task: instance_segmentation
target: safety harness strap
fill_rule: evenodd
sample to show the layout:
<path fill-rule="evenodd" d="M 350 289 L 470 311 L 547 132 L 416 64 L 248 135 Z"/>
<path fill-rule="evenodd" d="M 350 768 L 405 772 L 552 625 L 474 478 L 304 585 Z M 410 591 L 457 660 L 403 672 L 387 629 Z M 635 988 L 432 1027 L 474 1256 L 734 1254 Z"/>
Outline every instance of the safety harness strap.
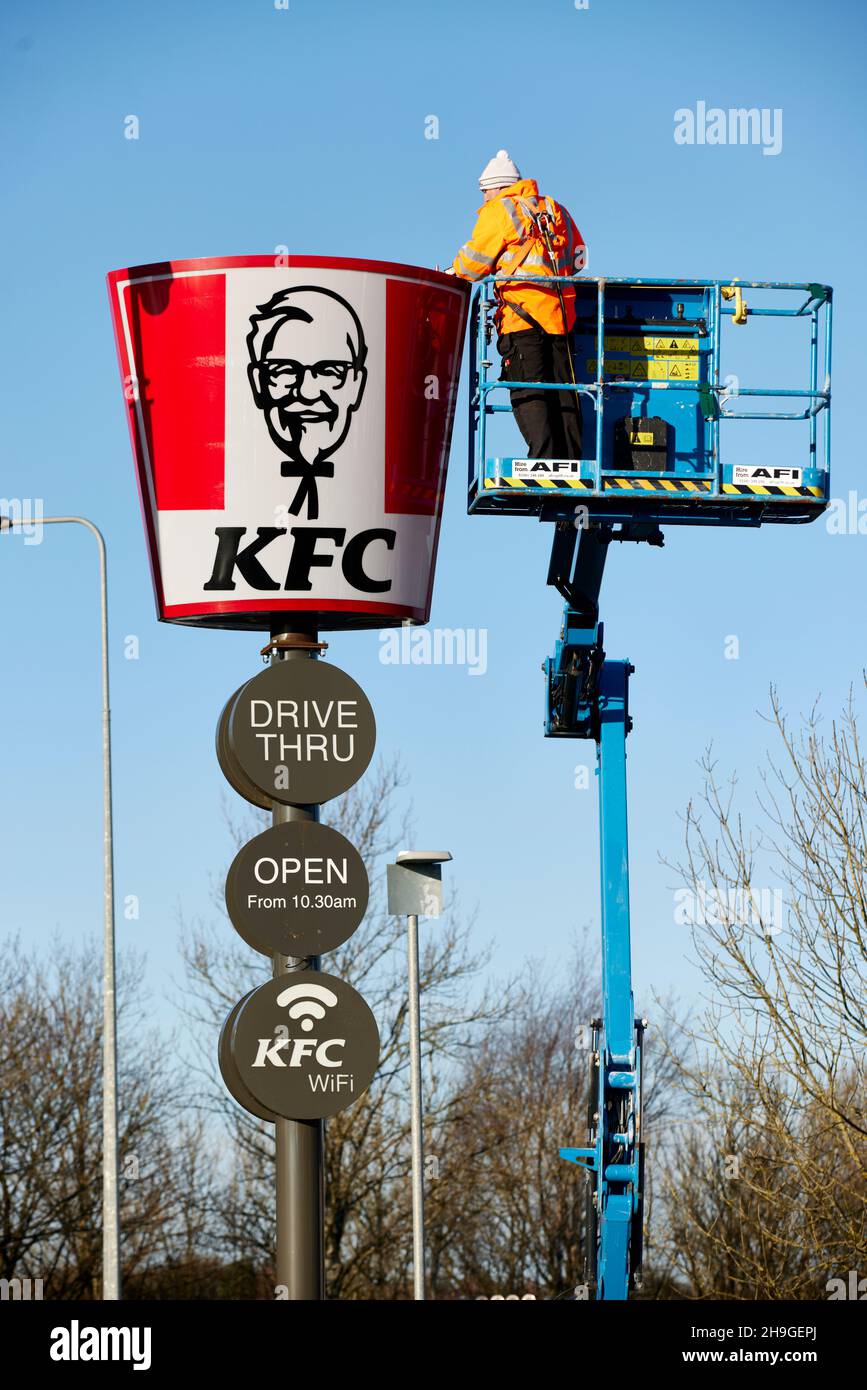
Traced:
<path fill-rule="evenodd" d="M 525 199 L 518 199 L 517 203 L 512 199 L 504 199 L 504 206 L 514 226 L 522 231 L 522 238 L 514 260 L 508 265 L 509 279 L 515 274 L 532 253 L 536 240 L 540 243 L 543 252 L 542 261 L 544 263 L 546 247 L 539 220 L 539 215 Z M 533 316 L 521 306 L 506 298 L 506 288 L 497 286 L 496 291 L 499 302 L 498 315 L 501 319 L 504 308 L 508 307 L 516 315 L 530 326 L 544 333 L 541 326 Z M 546 210 L 552 218 L 554 214 L 551 200 L 545 198 Z M 524 214 L 526 222 L 516 216 L 518 206 Z M 559 272 L 557 265 L 553 263 L 552 268 L 555 274 Z M 537 286 L 542 292 L 546 292 L 542 286 Z M 549 251 L 547 259 L 551 259 Z"/>

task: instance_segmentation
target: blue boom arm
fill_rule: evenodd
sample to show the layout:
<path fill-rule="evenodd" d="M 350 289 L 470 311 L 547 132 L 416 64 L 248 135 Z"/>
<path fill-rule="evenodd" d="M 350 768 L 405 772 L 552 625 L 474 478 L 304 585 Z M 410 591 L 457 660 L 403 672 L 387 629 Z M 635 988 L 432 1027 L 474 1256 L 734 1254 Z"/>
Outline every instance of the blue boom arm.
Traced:
<path fill-rule="evenodd" d="M 663 536 L 656 525 L 634 521 L 619 528 L 604 526 L 582 530 L 575 555 L 577 532 L 567 523 L 557 524 L 548 579 L 566 598 L 562 630 L 553 657 L 546 662 L 546 735 L 595 739 L 599 788 L 602 950 L 602 1018 L 591 1021 L 589 1035 L 591 1078 L 587 1146 L 560 1149 L 561 1156 L 585 1169 L 591 1178 L 587 1216 L 587 1284 L 600 1300 L 624 1300 L 640 1280 L 643 1219 L 644 1149 L 641 1133 L 642 1064 L 644 1021 L 635 1018 L 631 974 L 626 759 L 626 737 L 631 727 L 628 705 L 629 662 L 606 659 L 599 613 L 599 594 L 608 548 L 616 540 L 663 545 Z"/>

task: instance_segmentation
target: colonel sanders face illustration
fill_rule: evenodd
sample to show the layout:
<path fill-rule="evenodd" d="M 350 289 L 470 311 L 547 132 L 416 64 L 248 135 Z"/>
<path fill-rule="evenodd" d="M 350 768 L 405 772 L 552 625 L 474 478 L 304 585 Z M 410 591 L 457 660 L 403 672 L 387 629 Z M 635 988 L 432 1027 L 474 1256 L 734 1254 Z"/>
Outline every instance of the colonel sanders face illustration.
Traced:
<path fill-rule="evenodd" d="M 352 412 L 359 406 L 366 381 L 366 348 L 360 322 L 351 306 L 337 294 L 320 288 L 304 287 L 278 293 L 251 318 L 252 330 L 247 339 L 251 358 L 249 373 L 257 405 L 265 412 L 271 438 L 288 456 L 313 463 L 332 454 L 346 437 Z"/>
<path fill-rule="evenodd" d="M 339 448 L 348 433 L 352 415 L 361 402 L 367 375 L 365 366 L 366 348 L 361 325 L 352 307 L 340 296 L 326 289 L 306 286 L 281 291 L 251 317 L 251 331 L 247 338 L 250 357 L 248 372 L 255 403 L 264 412 L 270 437 L 290 462 L 282 463 L 282 475 L 302 479 L 292 510 L 297 513 L 307 500 L 309 517 L 318 515 L 316 477 L 333 477 L 333 465 L 323 462 Z"/>

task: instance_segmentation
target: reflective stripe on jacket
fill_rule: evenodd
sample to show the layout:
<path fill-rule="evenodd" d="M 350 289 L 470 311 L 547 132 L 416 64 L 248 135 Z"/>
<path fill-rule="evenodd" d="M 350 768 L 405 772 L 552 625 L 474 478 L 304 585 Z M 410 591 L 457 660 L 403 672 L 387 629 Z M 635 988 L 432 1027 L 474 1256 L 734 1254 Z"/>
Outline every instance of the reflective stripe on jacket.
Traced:
<path fill-rule="evenodd" d="M 522 179 L 503 189 L 478 210 L 477 221 L 470 240 L 458 251 L 453 263 L 454 274 L 472 282 L 494 274 L 504 282 L 497 289 L 500 306 L 497 317 L 500 333 L 521 331 L 536 324 L 547 333 L 561 334 L 571 330 L 575 322 L 574 287 L 560 284 L 563 302 L 562 308 L 556 286 L 522 285 L 520 280 L 557 275 L 571 275 L 582 269 L 587 255 L 583 237 L 566 209 L 550 198 L 540 197 L 536 180 Z M 547 212 L 553 261 L 535 219 Z"/>

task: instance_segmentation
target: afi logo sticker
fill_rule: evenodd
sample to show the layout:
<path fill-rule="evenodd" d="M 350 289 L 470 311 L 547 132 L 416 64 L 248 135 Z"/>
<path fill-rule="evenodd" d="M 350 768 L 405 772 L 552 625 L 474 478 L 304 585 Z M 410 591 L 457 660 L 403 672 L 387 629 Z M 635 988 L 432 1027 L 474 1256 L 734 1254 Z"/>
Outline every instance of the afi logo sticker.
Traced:
<path fill-rule="evenodd" d="M 559 476 L 580 476 L 581 466 L 580 460 L 547 460 L 513 459 L 512 476 L 518 478 L 532 478 L 538 475 Z"/>
<path fill-rule="evenodd" d="M 732 479 L 734 483 L 755 483 L 785 485 L 796 485 L 802 482 L 802 469 L 797 467 L 779 467 L 734 465 Z"/>

